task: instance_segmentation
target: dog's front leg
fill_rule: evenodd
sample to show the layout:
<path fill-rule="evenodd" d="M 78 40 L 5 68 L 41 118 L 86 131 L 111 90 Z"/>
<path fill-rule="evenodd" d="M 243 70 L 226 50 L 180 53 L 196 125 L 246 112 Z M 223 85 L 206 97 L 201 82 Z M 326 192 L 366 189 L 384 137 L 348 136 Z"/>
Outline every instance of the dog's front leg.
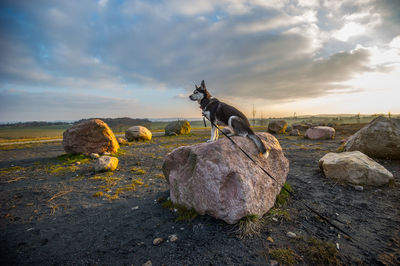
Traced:
<path fill-rule="evenodd" d="M 206 141 L 208 142 L 213 142 L 215 140 L 216 128 L 214 125 L 212 125 L 211 130 L 211 135 L 209 140 Z"/>

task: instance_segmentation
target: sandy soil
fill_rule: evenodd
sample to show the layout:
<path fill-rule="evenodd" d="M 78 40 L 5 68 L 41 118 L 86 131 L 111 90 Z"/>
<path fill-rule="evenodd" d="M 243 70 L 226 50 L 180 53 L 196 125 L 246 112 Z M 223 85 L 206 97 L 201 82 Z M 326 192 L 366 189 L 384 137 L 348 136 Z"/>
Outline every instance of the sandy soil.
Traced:
<path fill-rule="evenodd" d="M 150 260 L 153 265 L 268 265 L 272 259 L 268 252 L 282 247 L 293 250 L 296 264 L 316 264 L 301 244 L 311 238 L 339 245 L 339 261 L 344 264 L 360 264 L 375 265 L 400 263 L 399 231 L 400 219 L 400 161 L 377 160 L 395 175 L 395 183 L 384 187 L 364 187 L 364 191 L 357 191 L 351 186 L 337 183 L 326 178 L 318 167 L 318 160 L 329 151 L 336 151 L 342 140 L 357 130 L 360 126 L 338 126 L 336 139 L 325 141 L 314 141 L 276 134 L 290 163 L 288 182 L 294 189 L 294 195 L 285 206 L 278 208 L 284 215 L 266 219 L 261 235 L 242 239 L 238 237 L 237 226 L 227 224 L 208 216 L 199 216 L 191 221 L 176 221 L 176 214 L 160 204 L 169 197 L 168 187 L 161 170 L 164 156 L 173 149 L 182 145 L 189 145 L 205 141 L 209 136 L 207 131 L 199 131 L 190 136 L 180 137 L 170 137 L 156 136 L 150 143 L 135 143 L 121 148 L 126 152 L 119 156 L 120 163 L 118 169 L 112 174 L 105 173 L 97 174 L 93 172 L 93 161 L 84 160 L 79 163 L 60 160 L 56 157 L 64 153 L 61 142 L 41 143 L 0 150 L 0 265 L 141 265 Z M 325 222 L 303 207 L 301 201 L 305 201 L 352 235 L 352 241 Z M 160 237 L 165 241 L 155 247 L 153 240 Z M 173 242 L 166 240 L 174 233 L 178 239 Z M 296 233 L 297 238 L 290 238 L 286 235 L 290 231 Z"/>

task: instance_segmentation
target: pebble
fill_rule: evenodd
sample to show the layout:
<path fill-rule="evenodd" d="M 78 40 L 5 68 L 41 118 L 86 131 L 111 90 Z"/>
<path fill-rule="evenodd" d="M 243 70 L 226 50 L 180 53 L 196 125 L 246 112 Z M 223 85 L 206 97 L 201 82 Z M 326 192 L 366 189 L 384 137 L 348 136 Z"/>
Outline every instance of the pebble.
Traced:
<path fill-rule="evenodd" d="M 278 219 L 275 217 L 274 217 L 271 219 L 275 222 L 278 222 Z"/>
<path fill-rule="evenodd" d="M 286 233 L 287 237 L 292 238 L 294 238 L 298 236 L 294 233 L 289 231 L 288 233 L 287 231 L 287 235 Z"/>
<path fill-rule="evenodd" d="M 91 153 L 90 156 L 90 158 L 95 159 L 99 158 L 100 157 L 99 154 L 95 153 Z"/>
<path fill-rule="evenodd" d="M 139 206 L 135 206 L 130 209 L 135 210 L 139 209 Z"/>
<path fill-rule="evenodd" d="M 338 251 L 339 249 L 339 243 L 336 243 L 336 247 Z"/>
<path fill-rule="evenodd" d="M 273 239 L 270 235 L 268 238 L 267 236 L 267 241 L 268 241 L 272 243 L 275 241 Z"/>
<path fill-rule="evenodd" d="M 179 229 L 182 231 L 185 229 L 182 227 Z"/>
<path fill-rule="evenodd" d="M 162 243 L 164 241 L 163 238 L 155 238 L 153 241 L 153 245 L 158 245 Z"/>
<path fill-rule="evenodd" d="M 363 186 L 359 185 L 355 185 L 357 186 L 354 186 L 354 189 L 358 191 L 363 191 Z"/>
<path fill-rule="evenodd" d="M 178 239 L 177 235 L 173 234 L 174 235 L 170 235 L 168 238 L 168 239 L 170 242 L 174 242 L 178 240 Z"/>
<path fill-rule="evenodd" d="M 276 266 L 279 265 L 278 261 L 274 260 L 270 260 L 270 264 L 268 265 L 272 266 Z"/>
<path fill-rule="evenodd" d="M 76 165 L 80 165 L 82 163 L 78 161 L 77 163 L 76 161 Z"/>
<path fill-rule="evenodd" d="M 149 260 L 143 264 L 141 265 L 144 266 L 152 266 L 152 264 L 151 260 Z"/>

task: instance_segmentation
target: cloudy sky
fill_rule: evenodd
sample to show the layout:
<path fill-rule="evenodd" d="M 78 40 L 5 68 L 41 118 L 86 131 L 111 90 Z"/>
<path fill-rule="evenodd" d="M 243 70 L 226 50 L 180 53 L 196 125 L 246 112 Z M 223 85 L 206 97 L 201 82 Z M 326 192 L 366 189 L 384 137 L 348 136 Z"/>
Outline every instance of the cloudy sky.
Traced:
<path fill-rule="evenodd" d="M 36 0 L 1 0 L 0 6 L 0 121 L 59 120 L 72 120 L 90 117 L 140 117 L 155 118 L 178 117 L 201 117 L 197 103 L 189 101 L 187 96 L 203 78 L 214 96 L 237 107 L 250 116 L 254 104 L 258 116 L 273 117 L 292 115 L 338 113 L 400 113 L 400 0 L 376 0 L 204 0 L 200 1 L 184 0 L 70 0 L 66 1 Z"/>

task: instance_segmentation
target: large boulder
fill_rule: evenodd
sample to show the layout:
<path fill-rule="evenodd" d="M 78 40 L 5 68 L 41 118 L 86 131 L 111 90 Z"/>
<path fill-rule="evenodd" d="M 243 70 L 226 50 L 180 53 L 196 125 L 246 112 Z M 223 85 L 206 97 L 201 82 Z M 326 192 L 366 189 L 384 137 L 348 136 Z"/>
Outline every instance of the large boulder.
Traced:
<path fill-rule="evenodd" d="M 169 123 L 165 128 L 165 135 L 167 136 L 171 136 L 180 135 L 189 134 L 191 130 L 191 127 L 189 121 L 185 120 L 181 120 L 179 121 L 174 121 Z"/>
<path fill-rule="evenodd" d="M 307 130 L 305 134 L 305 138 L 314 139 L 314 140 L 325 139 L 333 139 L 335 136 L 335 129 L 331 127 L 323 126 L 318 126 L 307 129 Z"/>
<path fill-rule="evenodd" d="M 119 162 L 118 158 L 109 156 L 102 156 L 97 159 L 97 160 L 94 167 L 95 167 L 95 171 L 99 172 L 100 171 L 114 171 L 117 167 Z"/>
<path fill-rule="evenodd" d="M 88 155 L 92 153 L 98 153 L 100 154 L 106 152 L 112 153 L 116 153 L 120 147 L 116 139 L 114 134 L 107 124 L 101 120 L 97 119 L 90 120 L 86 120 L 79 123 L 66 130 L 63 134 L 63 146 L 66 153 L 79 154 L 83 154 Z"/>
<path fill-rule="evenodd" d="M 377 158 L 400 159 L 400 119 L 388 118 L 382 116 L 376 118 L 349 138 L 344 145 L 344 151 L 352 151 L 357 150 L 362 152 L 371 157 Z"/>
<path fill-rule="evenodd" d="M 286 180 L 289 169 L 289 162 L 284 155 L 278 140 L 269 133 L 260 133 L 258 135 L 269 150 L 269 156 L 258 156 L 258 151 L 254 143 L 246 137 L 236 136 L 232 137 L 236 143 L 255 158 L 261 166 L 275 178 L 277 183 L 267 175 L 244 155 L 241 151 L 226 138 L 210 143 L 203 143 L 191 146 L 185 146 L 177 148 L 167 155 L 163 167 L 163 172 L 170 186 L 170 196 L 172 201 L 188 208 L 194 208 L 196 212 L 202 215 L 207 214 L 231 224 L 238 222 L 241 218 L 251 214 L 262 216 L 274 205 L 277 196 Z"/>
<path fill-rule="evenodd" d="M 152 132 L 145 127 L 141 126 L 134 126 L 129 128 L 128 128 L 125 133 L 125 138 L 129 141 L 139 141 L 137 140 L 147 141 L 151 140 L 152 136 Z"/>
<path fill-rule="evenodd" d="M 312 125 L 308 123 L 294 123 L 293 125 L 292 123 L 292 127 L 293 129 L 297 129 L 302 132 L 303 132 L 310 128 L 311 126 L 312 128 Z"/>
<path fill-rule="evenodd" d="M 284 120 L 273 120 L 269 122 L 268 127 L 268 131 L 274 133 L 280 133 L 282 134 L 286 132 L 286 127 L 287 129 L 288 123 Z"/>
<path fill-rule="evenodd" d="M 393 180 L 393 175 L 381 165 L 376 162 L 364 154 L 358 151 L 351 151 L 353 152 L 333 153 L 328 153 L 319 160 L 319 166 L 327 177 L 346 182 L 358 185 L 360 184 L 371 185 L 382 185 L 386 184 L 391 180 Z"/>

